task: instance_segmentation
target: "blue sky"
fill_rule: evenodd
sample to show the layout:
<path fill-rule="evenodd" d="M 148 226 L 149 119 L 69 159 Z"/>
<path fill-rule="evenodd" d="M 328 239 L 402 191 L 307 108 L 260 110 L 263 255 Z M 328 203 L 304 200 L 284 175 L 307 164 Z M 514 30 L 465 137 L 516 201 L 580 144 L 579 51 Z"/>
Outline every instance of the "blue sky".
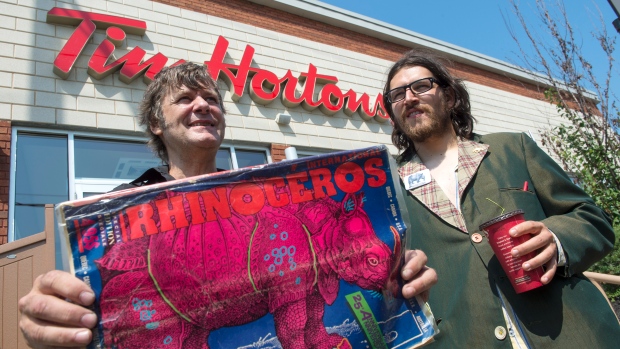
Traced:
<path fill-rule="evenodd" d="M 505 19 L 520 36 L 522 32 L 520 25 L 511 10 L 509 0 L 428 0 L 424 1 L 408 0 L 388 0 L 374 1 L 352 0 L 320 0 L 323 2 L 385 22 L 496 58 L 514 64 L 521 65 L 518 52 L 518 47 L 510 35 Z M 565 0 L 564 4 L 571 24 L 577 33 L 589 60 L 594 67 L 606 63 L 605 57 L 599 54 L 600 49 L 590 33 L 602 24 L 599 19 L 599 10 L 610 34 L 616 36 L 620 46 L 620 36 L 610 23 L 617 17 L 607 0 Z M 527 20 L 538 25 L 537 20 L 534 15 L 535 0 L 515 0 L 519 5 Z M 620 64 L 620 50 L 614 55 L 619 61 L 615 64 Z M 617 81 L 611 85 L 620 88 L 620 84 Z M 616 77 L 620 70 L 616 69 Z"/>

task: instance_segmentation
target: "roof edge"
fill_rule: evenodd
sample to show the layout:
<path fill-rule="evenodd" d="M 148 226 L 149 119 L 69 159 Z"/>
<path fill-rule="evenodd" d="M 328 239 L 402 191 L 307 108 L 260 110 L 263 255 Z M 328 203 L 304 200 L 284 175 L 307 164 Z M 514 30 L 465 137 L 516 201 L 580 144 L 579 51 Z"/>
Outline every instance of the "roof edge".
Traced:
<path fill-rule="evenodd" d="M 248 0 L 252 2 L 331 25 L 360 33 L 402 46 L 414 48 L 420 46 L 440 52 L 448 58 L 452 60 L 512 78 L 538 86 L 550 87 L 547 77 L 542 74 L 530 71 L 510 63 L 440 40 L 400 27 L 347 10 L 315 0 Z M 596 95 L 590 91 L 587 91 L 588 97 L 597 100 Z"/>

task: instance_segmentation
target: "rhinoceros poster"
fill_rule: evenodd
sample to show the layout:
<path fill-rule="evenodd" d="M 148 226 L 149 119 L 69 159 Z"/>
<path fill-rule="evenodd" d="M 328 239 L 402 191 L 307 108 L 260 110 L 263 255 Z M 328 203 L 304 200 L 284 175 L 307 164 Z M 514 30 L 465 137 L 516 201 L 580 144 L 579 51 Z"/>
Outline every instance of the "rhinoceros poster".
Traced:
<path fill-rule="evenodd" d="M 400 190 L 392 159 L 385 147 L 373 147 L 355 151 L 339 152 L 153 185 L 59 204 L 57 210 L 60 223 L 68 238 L 72 272 L 92 287 L 97 299 L 94 308 L 100 319 L 90 348 L 286 348 L 413 348 L 432 340 L 436 328 L 428 307 L 415 300 L 405 301 L 400 294 L 400 272 L 406 228 L 404 206 L 399 203 Z"/>

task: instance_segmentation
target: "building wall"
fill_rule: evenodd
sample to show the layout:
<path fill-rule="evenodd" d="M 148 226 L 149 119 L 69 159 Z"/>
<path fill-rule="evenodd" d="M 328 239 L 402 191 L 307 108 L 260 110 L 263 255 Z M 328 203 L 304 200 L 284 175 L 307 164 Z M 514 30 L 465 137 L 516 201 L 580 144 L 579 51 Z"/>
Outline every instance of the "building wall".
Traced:
<path fill-rule="evenodd" d="M 104 30 L 96 30 L 67 79 L 62 79 L 53 73 L 53 61 L 76 27 L 45 22 L 48 11 L 54 6 L 143 20 L 148 25 L 144 36 L 129 34 L 114 55 L 118 58 L 137 46 L 147 51 L 147 59 L 159 52 L 169 57 L 168 65 L 181 59 L 197 62 L 209 61 L 219 35 L 229 40 L 226 63 L 239 64 L 247 44 L 255 49 L 252 66 L 270 71 L 281 77 L 289 70 L 296 76 L 307 71 L 309 63 L 316 66 L 319 74 L 333 75 L 339 79 L 338 86 L 343 92 L 352 89 L 360 95 L 367 92 L 373 102 L 382 89 L 388 66 L 409 48 L 247 1 L 237 0 L 157 0 L 72 0 L 61 1 L 39 0 L 0 0 L 0 167 L 0 243 L 6 243 L 11 125 L 55 128 L 127 135 L 142 135 L 142 130 L 134 117 L 146 85 L 141 78 L 127 84 L 120 80 L 117 72 L 98 81 L 87 74 L 88 61 L 95 49 L 105 38 Z M 395 154 L 395 149 L 390 143 L 391 126 L 388 122 L 366 121 L 356 114 L 349 116 L 341 111 L 332 116 L 327 116 L 317 109 L 309 111 L 301 107 L 287 108 L 278 99 L 266 106 L 255 103 L 247 93 L 234 103 L 226 85 L 220 81 L 227 113 L 226 142 L 233 144 L 260 144 L 271 149 L 275 160 L 283 158 L 283 148 L 294 145 L 300 149 L 324 151 L 350 149 L 386 143 Z M 505 76 L 455 62 L 453 69 L 455 74 L 465 79 L 472 97 L 473 112 L 478 121 L 475 129 L 482 133 L 502 131 L 529 132 L 537 139 L 541 127 L 558 124 L 554 108 L 544 101 L 541 93 L 534 87 Z M 274 122 L 279 113 L 291 114 L 292 120 L 288 126 Z"/>
<path fill-rule="evenodd" d="M 478 84 L 469 82 L 467 86 L 471 97 L 472 113 L 477 118 L 477 123 L 475 127 L 475 131 L 483 134 L 497 132 L 522 132 L 531 133 L 534 139 L 538 141 L 540 138 L 540 131 L 545 128 L 559 125 L 561 120 L 557 115 L 555 106 L 545 101 L 542 101 L 488 86 Z"/>
<path fill-rule="evenodd" d="M 8 218 L 9 196 L 10 161 L 11 145 L 11 122 L 6 120 L 0 120 L 0 245 L 8 243 Z"/>
<path fill-rule="evenodd" d="M 44 23 L 46 13 L 53 5 L 146 20 L 148 29 L 143 37 L 129 35 L 124 44 L 116 53 L 117 58 L 137 45 L 147 50 L 147 56 L 160 52 L 169 57 L 169 63 L 182 59 L 199 62 L 209 59 L 218 36 L 223 34 L 231 43 L 228 52 L 231 63 L 238 63 L 247 44 L 255 47 L 254 64 L 282 76 L 289 69 L 295 74 L 306 72 L 309 62 L 317 66 L 319 73 L 333 75 L 340 79 L 338 86 L 344 91 L 351 88 L 360 93 L 367 92 L 373 99 L 384 84 L 384 75 L 390 64 L 405 48 L 385 43 L 375 38 L 352 36 L 351 32 L 245 1 L 180 1 L 179 6 L 209 11 L 207 15 L 156 2 L 144 1 L 125 1 L 132 6 L 110 1 L 75 1 L 75 3 L 32 1 L 30 6 L 0 2 L 6 18 L 0 48 L 4 71 L 0 75 L 0 118 L 26 123 L 52 124 L 65 127 L 113 132 L 141 132 L 134 118 L 145 84 L 139 79 L 128 85 L 120 81 L 116 74 L 97 81 L 86 74 L 88 60 L 95 48 L 104 38 L 104 32 L 98 29 L 67 80 L 62 80 L 53 74 L 51 64 L 62 46 L 73 32 L 75 27 Z M 349 149 L 372 143 L 389 143 L 390 124 L 363 121 L 358 115 L 350 117 L 341 112 L 329 117 L 317 110 L 309 112 L 299 107 L 288 110 L 278 100 L 267 106 L 256 105 L 247 95 L 234 104 L 227 92 L 225 98 L 228 110 L 229 140 L 274 143 L 330 149 Z M 501 95 L 502 100 L 523 100 L 521 96 L 527 96 L 528 113 L 533 113 L 544 119 L 548 118 L 546 103 L 538 103 L 540 96 L 526 85 L 480 69 L 456 64 L 455 71 L 468 81 L 473 95 L 481 98 L 473 105 L 481 125 L 497 121 L 491 101 L 483 101 L 492 90 Z M 508 112 L 522 113 L 519 122 L 509 120 L 504 129 L 518 131 L 538 125 L 516 104 Z M 288 111 L 293 117 L 290 126 L 282 127 L 272 121 L 282 111 Z M 279 30 L 274 31 L 241 22 L 256 23 Z M 478 93 L 478 85 L 492 88 Z M 311 40 L 293 35 L 316 38 Z M 239 19 L 233 21 L 223 16 Z"/>
<path fill-rule="evenodd" d="M 178 1 L 168 0 L 154 0 L 160 3 L 180 7 L 183 15 L 183 9 L 203 13 L 237 22 L 320 43 L 394 62 L 405 52 L 413 48 L 392 43 L 373 37 L 283 11 L 244 0 L 209 0 L 205 1 L 197 0 Z M 501 74 L 493 73 L 470 65 L 454 62 L 452 69 L 455 74 L 468 81 L 476 83 L 543 101 L 545 96 L 536 86 L 513 79 Z"/>

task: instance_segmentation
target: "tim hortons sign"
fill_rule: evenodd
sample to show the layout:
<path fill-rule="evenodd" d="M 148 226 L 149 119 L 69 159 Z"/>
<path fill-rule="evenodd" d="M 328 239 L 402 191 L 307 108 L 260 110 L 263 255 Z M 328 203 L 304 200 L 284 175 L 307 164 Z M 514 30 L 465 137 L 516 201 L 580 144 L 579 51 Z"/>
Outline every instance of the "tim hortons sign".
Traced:
<path fill-rule="evenodd" d="M 224 37 L 220 36 L 209 61 L 204 62 L 212 76 L 222 80 L 228 85 L 233 101 L 237 102 L 244 95 L 247 84 L 251 99 L 259 104 L 267 105 L 280 96 L 283 104 L 288 107 L 296 107 L 300 105 L 307 110 L 320 109 L 325 115 L 332 115 L 341 110 L 350 116 L 357 112 L 365 120 L 374 119 L 379 122 L 385 122 L 389 119 L 384 107 L 382 94 L 378 93 L 372 108 L 369 95 L 365 93 L 360 95 L 352 90 L 344 92 L 336 85 L 338 78 L 334 76 L 319 74 L 315 66 L 310 63 L 306 72 L 295 76 L 289 69 L 282 78 L 267 70 L 251 67 L 253 57 L 255 50 L 250 44 L 246 46 L 241 61 L 238 65 L 223 63 L 229 43 Z M 145 60 L 146 51 L 139 47 L 135 47 L 118 59 L 113 58 L 114 49 L 121 46 L 127 34 L 144 35 L 146 31 L 146 22 L 115 16 L 55 7 L 48 12 L 46 22 L 77 27 L 60 51 L 54 62 L 54 73 L 64 79 L 68 77 L 75 63 L 89 40 L 97 29 L 106 29 L 106 38 L 97 46 L 88 63 L 88 74 L 96 79 L 101 79 L 120 70 L 120 80 L 126 83 L 130 83 L 142 75 L 145 83 L 150 83 L 154 77 L 167 64 L 168 58 L 160 52 Z M 314 96 L 317 85 L 323 85 L 317 97 Z M 301 92 L 296 88 L 303 83 Z M 185 62 L 181 60 L 172 65 Z"/>

